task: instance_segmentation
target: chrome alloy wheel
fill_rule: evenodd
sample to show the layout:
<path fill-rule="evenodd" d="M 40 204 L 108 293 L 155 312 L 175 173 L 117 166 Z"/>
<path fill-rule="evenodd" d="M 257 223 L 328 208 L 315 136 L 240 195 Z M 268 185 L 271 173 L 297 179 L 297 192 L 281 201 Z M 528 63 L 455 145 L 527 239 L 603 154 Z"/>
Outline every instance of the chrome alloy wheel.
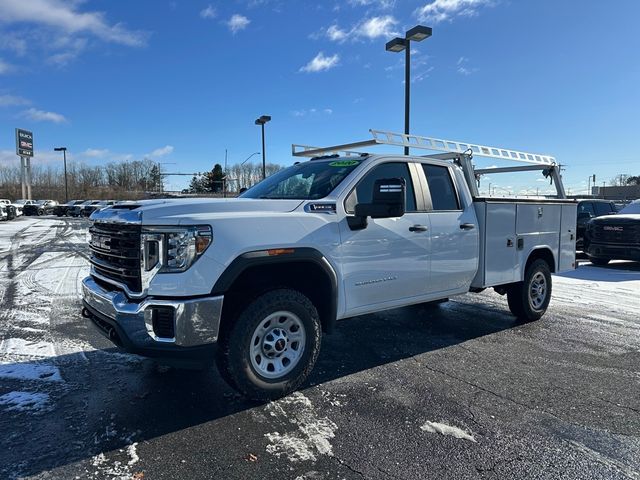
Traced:
<path fill-rule="evenodd" d="M 531 307 L 535 310 L 540 310 L 544 304 L 547 296 L 548 288 L 546 279 L 543 273 L 538 271 L 533 276 L 530 283 L 529 290 L 529 302 Z"/>
<path fill-rule="evenodd" d="M 252 366 L 257 373 L 267 379 L 277 379 L 287 374 L 297 366 L 303 354 L 305 345 L 305 331 L 303 323 L 297 315 L 288 311 L 278 311 L 269 315 L 261 322 L 253 333 L 250 348 L 250 354 Z"/>

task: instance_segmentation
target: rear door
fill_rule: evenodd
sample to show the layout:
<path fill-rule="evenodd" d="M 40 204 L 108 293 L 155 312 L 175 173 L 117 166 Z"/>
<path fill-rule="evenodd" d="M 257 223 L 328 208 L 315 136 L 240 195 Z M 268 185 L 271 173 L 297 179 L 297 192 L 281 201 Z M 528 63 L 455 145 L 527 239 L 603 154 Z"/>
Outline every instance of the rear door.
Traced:
<path fill-rule="evenodd" d="M 465 203 L 464 199 L 459 194 L 452 168 L 448 166 L 422 163 L 422 171 L 426 178 L 426 196 L 431 205 L 431 210 L 428 214 L 430 227 L 430 264 L 431 276 L 429 284 L 429 293 L 463 292 L 468 289 L 477 271 L 478 257 L 478 225 L 472 202 Z"/>
<path fill-rule="evenodd" d="M 345 208 L 347 214 L 352 214 L 356 203 L 370 203 L 375 180 L 390 178 L 406 178 L 406 214 L 400 218 L 368 219 L 368 226 L 360 230 L 351 230 L 345 217 L 340 223 L 341 245 L 341 254 L 347 314 L 355 312 L 370 310 L 372 306 L 391 302 L 406 303 L 406 299 L 427 294 L 429 275 L 429 243 L 428 214 L 417 207 L 423 203 L 422 192 L 418 191 L 418 196 L 416 200 L 416 190 L 419 186 L 414 184 L 415 178 L 409 173 L 418 171 L 405 161 L 380 163 L 366 173 L 346 199 Z"/>

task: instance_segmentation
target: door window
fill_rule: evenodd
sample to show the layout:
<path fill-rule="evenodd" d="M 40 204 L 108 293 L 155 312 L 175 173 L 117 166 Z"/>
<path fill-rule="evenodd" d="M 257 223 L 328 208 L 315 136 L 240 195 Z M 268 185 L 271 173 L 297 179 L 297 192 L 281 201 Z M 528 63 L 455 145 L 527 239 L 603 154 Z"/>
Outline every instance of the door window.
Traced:
<path fill-rule="evenodd" d="M 413 212 L 417 211 L 414 189 L 407 163 L 401 162 L 394 162 L 392 163 L 385 163 L 374 167 L 371 171 L 366 174 L 346 200 L 345 207 L 347 213 L 353 213 L 357 203 L 371 203 L 374 185 L 375 181 L 380 179 L 399 178 L 404 178 L 406 186 L 406 212 Z"/>
<path fill-rule="evenodd" d="M 435 211 L 460 210 L 457 194 L 455 190 L 454 185 L 447 167 L 426 164 L 422 164 L 429 188 L 432 202 L 433 210 Z"/>
<path fill-rule="evenodd" d="M 578 207 L 578 214 L 583 213 L 589 213 L 591 217 L 596 215 L 595 214 L 594 208 L 592 202 L 581 202 Z"/>
<path fill-rule="evenodd" d="M 597 216 L 606 215 L 613 213 L 614 211 L 611 204 L 607 202 L 598 202 L 596 203 L 595 204 L 595 208 Z"/>

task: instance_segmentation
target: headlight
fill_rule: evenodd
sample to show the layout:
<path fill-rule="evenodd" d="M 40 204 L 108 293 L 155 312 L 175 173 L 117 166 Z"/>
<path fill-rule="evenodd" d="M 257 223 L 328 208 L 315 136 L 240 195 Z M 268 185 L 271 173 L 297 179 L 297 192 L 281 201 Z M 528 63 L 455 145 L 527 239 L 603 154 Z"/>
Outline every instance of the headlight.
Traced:
<path fill-rule="evenodd" d="M 185 272 L 208 247 L 213 242 L 212 230 L 210 226 L 192 226 L 181 228 L 150 228 L 143 236 L 143 240 L 149 239 L 145 243 L 145 265 L 153 267 L 160 259 L 161 265 L 160 272 Z M 162 247 L 163 254 L 159 253 L 161 249 L 153 247 L 152 242 L 157 242 L 157 247 L 162 241 L 164 249 Z M 154 258 L 154 255 L 159 255 L 163 258 Z"/>

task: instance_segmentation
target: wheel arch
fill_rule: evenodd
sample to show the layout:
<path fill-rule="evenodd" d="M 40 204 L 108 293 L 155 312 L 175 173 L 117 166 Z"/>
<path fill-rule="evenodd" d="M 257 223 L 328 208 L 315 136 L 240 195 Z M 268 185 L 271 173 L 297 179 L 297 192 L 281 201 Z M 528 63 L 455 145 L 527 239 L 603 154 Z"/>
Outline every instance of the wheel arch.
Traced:
<path fill-rule="evenodd" d="M 217 281 L 211 291 L 211 295 L 224 295 L 225 299 L 223 308 L 221 330 L 230 324 L 224 320 L 233 318 L 239 309 L 257 295 L 276 288 L 288 287 L 299 291 L 307 296 L 318 310 L 323 331 L 330 334 L 333 329 L 337 318 L 338 292 L 338 282 L 335 270 L 323 254 L 314 248 L 288 248 L 255 251 L 244 253 L 233 260 Z"/>
<path fill-rule="evenodd" d="M 545 260 L 548 265 L 551 273 L 556 273 L 556 260 L 554 255 L 551 249 L 547 246 L 539 246 L 541 247 L 535 247 L 529 254 L 525 266 L 523 273 L 523 276 L 529 266 L 532 263 L 536 260 L 540 259 Z"/>

